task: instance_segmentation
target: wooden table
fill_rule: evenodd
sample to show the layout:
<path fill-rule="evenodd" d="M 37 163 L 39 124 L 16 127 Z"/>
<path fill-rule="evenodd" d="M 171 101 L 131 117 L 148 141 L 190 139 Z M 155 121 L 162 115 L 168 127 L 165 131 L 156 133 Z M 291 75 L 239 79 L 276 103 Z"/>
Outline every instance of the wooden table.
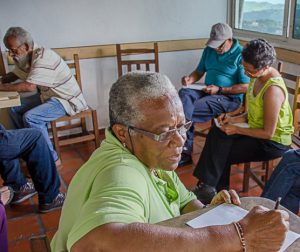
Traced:
<path fill-rule="evenodd" d="M 158 223 L 160 225 L 172 227 L 181 227 L 191 228 L 186 225 L 186 222 L 197 217 L 198 216 L 210 210 L 216 206 L 212 206 L 202 209 L 174 218 Z M 255 206 L 257 205 L 261 205 L 266 207 L 272 209 L 274 208 L 275 202 L 271 200 L 263 198 L 257 197 L 243 197 L 245 198 L 241 198 L 241 207 L 247 210 L 249 210 Z M 299 217 L 293 213 L 286 209 L 280 206 L 279 209 L 283 209 L 287 211 L 289 213 L 290 217 L 290 230 L 295 232 L 300 233 L 300 217 Z M 300 250 L 300 238 L 299 238 L 285 251 L 292 252 L 299 252 Z"/>
<path fill-rule="evenodd" d="M 20 96 L 18 92 L 8 92 L 0 91 L 0 108 L 5 108 L 17 106 L 21 105 L 20 98 Z"/>

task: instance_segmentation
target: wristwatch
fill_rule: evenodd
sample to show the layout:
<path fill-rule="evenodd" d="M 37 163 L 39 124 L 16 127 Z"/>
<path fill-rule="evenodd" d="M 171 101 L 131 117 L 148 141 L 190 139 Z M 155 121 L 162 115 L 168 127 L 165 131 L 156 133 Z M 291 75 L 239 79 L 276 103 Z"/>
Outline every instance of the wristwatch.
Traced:
<path fill-rule="evenodd" d="M 217 93 L 218 95 L 223 94 L 223 89 L 220 85 L 219 88 L 219 89 Z"/>

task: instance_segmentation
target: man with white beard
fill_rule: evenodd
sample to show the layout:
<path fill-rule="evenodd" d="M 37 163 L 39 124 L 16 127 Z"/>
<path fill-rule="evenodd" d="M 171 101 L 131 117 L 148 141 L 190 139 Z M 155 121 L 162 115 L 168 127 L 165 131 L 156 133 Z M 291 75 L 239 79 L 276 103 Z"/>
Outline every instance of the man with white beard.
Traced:
<path fill-rule="evenodd" d="M 59 157 L 53 147 L 48 135 L 47 123 L 63 116 L 67 115 L 73 115 L 87 109 L 88 107 L 77 82 L 70 70 L 68 66 L 61 57 L 51 50 L 41 47 L 34 42 L 29 32 L 20 27 L 10 27 L 7 31 L 4 37 L 3 41 L 10 55 L 14 59 L 15 67 L 13 71 L 3 76 L 0 82 L 0 91 L 11 91 L 26 92 L 38 89 L 38 95 L 21 98 L 21 106 L 11 108 L 9 112 L 11 120 L 16 128 L 22 128 L 26 127 L 39 129 L 45 138 L 53 157 L 58 165 L 60 162 Z M 11 83 L 19 79 L 21 82 L 12 85 Z"/>

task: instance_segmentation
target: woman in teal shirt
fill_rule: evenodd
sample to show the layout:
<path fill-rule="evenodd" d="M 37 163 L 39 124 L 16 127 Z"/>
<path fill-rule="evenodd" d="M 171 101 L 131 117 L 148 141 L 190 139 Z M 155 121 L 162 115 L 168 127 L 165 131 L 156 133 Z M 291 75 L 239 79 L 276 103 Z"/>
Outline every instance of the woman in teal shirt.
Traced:
<path fill-rule="evenodd" d="M 245 72 L 251 79 L 246 97 L 248 112 L 242 115 L 235 117 L 227 117 L 220 121 L 221 128 L 212 127 L 207 139 L 201 156 L 194 172 L 194 174 L 199 180 L 198 186 L 195 192 L 199 200 L 207 202 L 217 191 L 229 187 L 230 168 L 231 164 L 241 163 L 253 161 L 263 161 L 277 158 L 283 155 L 291 143 L 291 135 L 293 132 L 292 120 L 293 122 L 292 114 L 288 100 L 288 93 L 284 82 L 279 72 L 271 66 L 276 61 L 276 56 L 275 49 L 266 41 L 262 39 L 257 39 L 249 42 L 242 51 L 242 58 Z M 240 127 L 234 123 L 248 122 L 249 128 Z"/>

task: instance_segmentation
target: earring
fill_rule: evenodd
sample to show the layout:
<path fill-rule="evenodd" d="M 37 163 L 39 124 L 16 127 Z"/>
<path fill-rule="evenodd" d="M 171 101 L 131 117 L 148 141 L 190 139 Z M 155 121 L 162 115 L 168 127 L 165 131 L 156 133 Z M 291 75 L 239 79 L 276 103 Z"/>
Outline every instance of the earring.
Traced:
<path fill-rule="evenodd" d="M 124 141 L 122 144 L 125 149 L 126 147 L 126 143 Z"/>

